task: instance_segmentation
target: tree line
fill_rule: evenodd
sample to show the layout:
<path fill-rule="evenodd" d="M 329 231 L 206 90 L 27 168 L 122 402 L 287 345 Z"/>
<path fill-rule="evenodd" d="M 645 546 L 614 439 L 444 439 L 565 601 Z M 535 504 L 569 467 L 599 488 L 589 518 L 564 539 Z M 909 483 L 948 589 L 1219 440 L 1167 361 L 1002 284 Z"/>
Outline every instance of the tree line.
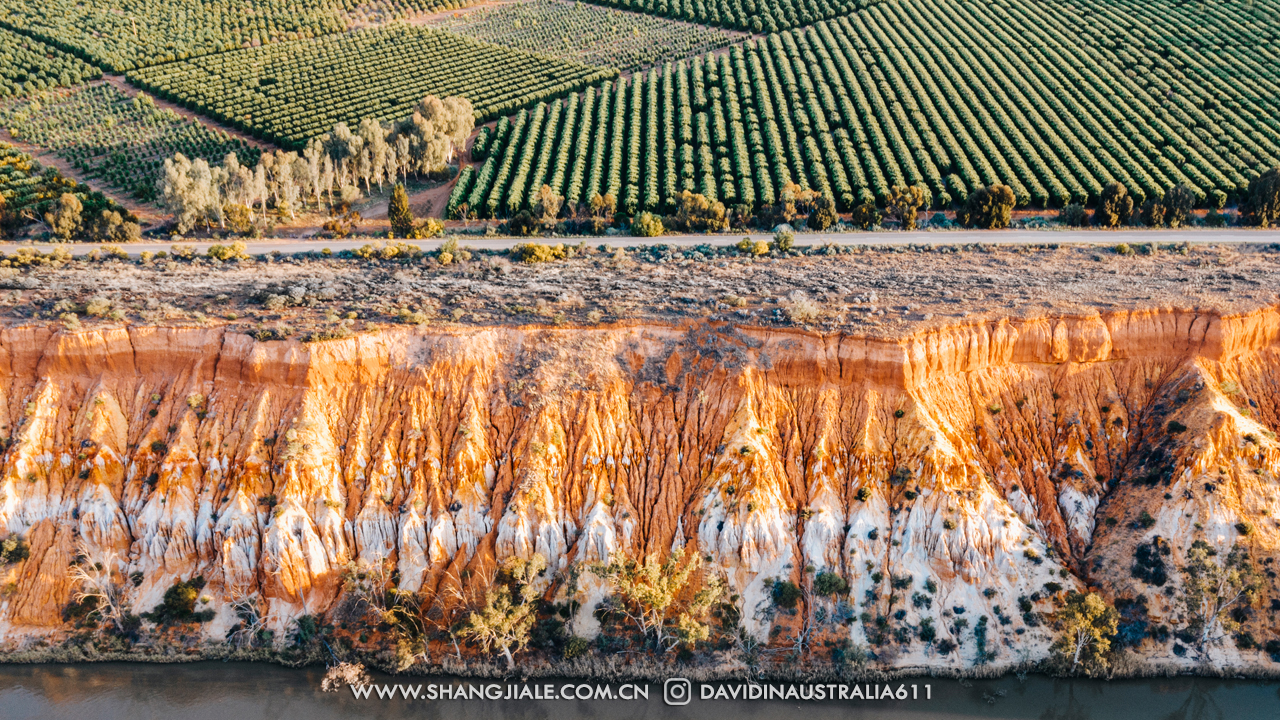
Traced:
<path fill-rule="evenodd" d="M 409 177 L 445 177 L 475 125 L 474 107 L 466 98 L 425 96 L 408 117 L 388 124 L 366 117 L 354 130 L 344 122 L 337 123 L 332 131 L 309 141 L 301 153 L 281 150 L 263 153 L 256 167 L 243 166 L 235 154 L 228 154 L 221 165 L 212 165 L 199 158 L 193 160 L 180 153 L 165 161 L 159 189 L 163 206 L 175 215 L 175 230 L 182 234 L 200 226 L 246 233 L 264 225 L 274 211 L 275 217 L 292 219 L 303 209 L 327 210 L 332 214 L 347 214 L 364 195 L 387 183 L 405 183 Z"/>

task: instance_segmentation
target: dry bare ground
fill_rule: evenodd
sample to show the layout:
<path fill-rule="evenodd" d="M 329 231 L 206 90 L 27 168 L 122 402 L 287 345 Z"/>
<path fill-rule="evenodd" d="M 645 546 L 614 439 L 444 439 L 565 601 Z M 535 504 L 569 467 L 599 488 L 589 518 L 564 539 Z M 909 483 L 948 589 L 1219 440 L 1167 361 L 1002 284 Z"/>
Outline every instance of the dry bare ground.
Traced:
<path fill-rule="evenodd" d="M 442 266 L 432 254 L 412 259 L 364 260 L 282 255 L 222 263 L 207 259 L 98 262 L 78 259 L 56 268 L 1 269 L 0 314 L 8 323 L 45 322 L 82 309 L 91 297 L 105 298 L 122 314 L 119 321 L 172 324 L 219 323 L 251 332 L 277 328 L 299 336 L 354 333 L 388 323 L 487 325 L 563 324 L 588 326 L 603 323 L 696 319 L 754 325 L 800 325 L 823 331 L 892 337 L 920 327 L 948 325 L 986 317 L 1028 317 L 1167 307 L 1212 312 L 1238 312 L 1275 304 L 1280 283 L 1280 252 L 1271 245 L 1192 246 L 1151 244 L 1128 256 L 1097 246 L 970 246 L 841 248 L 841 253 L 754 260 L 727 249 L 654 247 L 630 252 L 589 250 L 570 260 L 538 264 L 511 262 L 502 251 L 477 251 L 468 261 Z"/>

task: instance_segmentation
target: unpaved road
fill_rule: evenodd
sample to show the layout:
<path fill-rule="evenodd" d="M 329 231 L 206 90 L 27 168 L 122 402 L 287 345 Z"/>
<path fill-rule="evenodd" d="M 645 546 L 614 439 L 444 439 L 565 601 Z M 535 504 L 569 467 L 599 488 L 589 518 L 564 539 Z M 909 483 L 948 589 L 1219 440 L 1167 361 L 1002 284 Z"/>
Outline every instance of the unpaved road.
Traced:
<path fill-rule="evenodd" d="M 947 230 L 906 232 L 898 231 L 797 234 L 795 243 L 800 246 L 834 244 L 843 245 L 947 245 L 992 244 L 1002 245 L 1087 244 L 1104 245 L 1189 242 L 1199 244 L 1280 243 L 1280 229 L 1188 229 L 1184 230 L 1015 230 L 993 231 Z M 463 235 L 451 236 L 462 246 L 489 250 L 508 249 L 518 244 L 532 242 L 575 245 L 584 242 L 593 247 L 603 244 L 619 247 L 629 247 L 661 244 L 688 247 L 706 244 L 716 246 L 735 245 L 745 236 L 755 240 L 770 241 L 773 235 L 765 233 L 743 234 L 673 235 L 656 238 L 641 238 L 626 236 L 539 238 L 492 237 Z M 256 255 L 276 252 L 288 254 L 328 249 L 334 252 L 355 249 L 371 243 L 389 242 L 385 239 L 360 238 L 347 240 L 319 239 L 306 240 L 278 239 L 246 241 L 248 252 Z M 19 247 L 37 248 L 44 252 L 60 247 L 80 256 L 104 246 L 97 244 L 0 243 L 0 251 L 11 253 Z M 145 252 L 169 251 L 175 242 L 141 242 L 122 246 L 134 258 Z M 232 242 L 200 240 L 180 243 L 204 252 L 212 245 Z M 437 248 L 443 240 L 399 241 L 429 250 Z"/>

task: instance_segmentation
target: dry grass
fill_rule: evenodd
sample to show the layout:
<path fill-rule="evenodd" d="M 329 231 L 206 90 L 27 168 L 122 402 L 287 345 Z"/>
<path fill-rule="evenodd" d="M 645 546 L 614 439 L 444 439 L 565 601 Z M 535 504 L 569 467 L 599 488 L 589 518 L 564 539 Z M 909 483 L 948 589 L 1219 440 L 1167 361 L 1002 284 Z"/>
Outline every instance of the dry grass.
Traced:
<path fill-rule="evenodd" d="M 728 249 L 684 248 L 587 249 L 570 259 L 538 264 L 514 263 L 502 254 L 475 252 L 469 260 L 442 266 L 433 256 L 364 260 L 321 256 L 262 256 L 225 262 L 204 258 L 153 258 L 146 261 L 78 260 L 0 268 L 0 316 L 7 324 L 63 322 L 86 327 L 108 324 L 222 325 L 267 339 L 283 337 L 324 340 L 394 323 L 490 325 L 586 325 L 632 320 L 670 322 L 688 318 L 728 321 L 746 325 L 797 325 L 891 337 L 919 327 L 990 317 L 1056 315 L 1159 306 L 1240 312 L 1275 303 L 1280 280 L 1280 253 L 1270 246 L 1192 247 L 1146 247 L 1135 255 L 1121 256 L 1102 248 L 1051 246 L 818 248 L 801 257 L 752 258 Z"/>

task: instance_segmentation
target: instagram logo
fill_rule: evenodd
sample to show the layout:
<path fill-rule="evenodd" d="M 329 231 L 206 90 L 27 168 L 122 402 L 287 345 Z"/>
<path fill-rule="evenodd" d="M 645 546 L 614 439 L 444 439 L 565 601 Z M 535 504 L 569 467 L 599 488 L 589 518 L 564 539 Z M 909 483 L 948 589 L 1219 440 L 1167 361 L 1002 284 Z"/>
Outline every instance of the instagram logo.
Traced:
<path fill-rule="evenodd" d="M 689 704 L 692 696 L 691 685 L 690 680 L 683 678 L 672 678 L 666 680 L 664 684 L 663 693 L 664 702 L 670 706 L 681 706 Z"/>

